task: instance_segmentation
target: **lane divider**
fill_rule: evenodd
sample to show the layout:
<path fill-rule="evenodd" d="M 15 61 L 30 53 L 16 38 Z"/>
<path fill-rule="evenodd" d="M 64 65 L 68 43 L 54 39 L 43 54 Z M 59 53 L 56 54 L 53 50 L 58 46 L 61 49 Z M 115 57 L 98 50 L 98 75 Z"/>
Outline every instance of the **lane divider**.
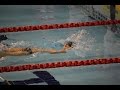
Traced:
<path fill-rule="evenodd" d="M 12 32 L 27 31 L 42 30 L 48 30 L 52 29 L 67 28 L 77 27 L 88 26 L 94 26 L 105 25 L 116 24 L 120 24 L 120 20 L 104 20 L 102 21 L 98 21 L 84 22 L 74 22 L 68 23 L 58 24 L 54 24 L 48 25 L 50 24 L 42 25 L 37 25 L 27 26 L 13 27 L 4 27 L 2 28 L 1 26 L 0 30 L 0 33 Z"/>
<path fill-rule="evenodd" d="M 120 63 L 120 58 L 105 58 L 101 59 L 97 59 L 85 60 L 74 60 L 76 61 L 72 60 L 70 61 L 66 60 L 68 61 L 56 62 L 45 63 L 33 64 L 20 65 L 16 66 L 10 66 L 0 67 L 0 73 L 4 72 L 8 72 L 21 71 L 27 70 L 42 69 L 57 68 L 64 67 L 68 67 L 83 66 L 94 65 L 105 64 Z"/>

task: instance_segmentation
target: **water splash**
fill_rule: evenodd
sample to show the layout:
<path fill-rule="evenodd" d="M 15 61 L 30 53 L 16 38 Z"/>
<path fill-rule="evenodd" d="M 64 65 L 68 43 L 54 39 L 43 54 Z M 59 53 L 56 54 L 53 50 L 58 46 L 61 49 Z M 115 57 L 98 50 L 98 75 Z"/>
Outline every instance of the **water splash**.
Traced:
<path fill-rule="evenodd" d="M 5 57 L 1 57 L 0 60 L 1 61 L 5 60 L 6 58 Z"/>
<path fill-rule="evenodd" d="M 7 48 L 7 47 L 4 43 L 0 43 L 0 51 L 1 51 Z"/>
<path fill-rule="evenodd" d="M 35 53 L 33 54 L 27 58 L 24 59 L 24 61 L 27 60 L 31 60 L 29 59 L 36 58 L 38 54 L 39 53 Z"/>
<path fill-rule="evenodd" d="M 10 44 L 12 45 L 10 46 L 15 47 L 27 47 L 25 46 L 30 47 L 32 44 L 26 41 L 18 41 Z"/>
<path fill-rule="evenodd" d="M 79 31 L 78 32 L 71 35 L 71 36 L 64 40 L 65 39 L 62 39 L 56 42 L 64 44 L 64 42 L 69 41 L 71 41 L 75 43 L 74 46 L 74 48 L 72 49 L 75 53 L 77 56 L 84 57 L 88 56 L 92 54 L 92 55 L 96 53 L 97 52 L 93 51 L 95 44 L 96 41 L 95 38 L 93 38 L 90 34 L 89 32 L 88 34 L 88 31 L 84 29 L 83 29 Z M 98 52 L 98 49 L 97 50 Z"/>
<path fill-rule="evenodd" d="M 73 48 L 75 52 L 76 55 L 81 57 L 85 57 L 95 53 L 93 51 L 93 50 L 95 42 L 95 38 L 92 37 L 87 31 L 88 30 L 82 30 L 80 31 L 76 34 L 75 35 L 76 37 L 70 39 L 74 39 L 72 40 L 75 41 L 76 44 L 74 48 Z"/>

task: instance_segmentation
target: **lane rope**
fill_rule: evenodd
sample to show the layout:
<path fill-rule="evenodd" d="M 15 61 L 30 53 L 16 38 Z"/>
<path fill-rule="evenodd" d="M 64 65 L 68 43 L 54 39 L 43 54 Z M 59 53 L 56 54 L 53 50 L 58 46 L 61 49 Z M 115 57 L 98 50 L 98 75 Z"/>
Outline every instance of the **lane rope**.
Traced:
<path fill-rule="evenodd" d="M 42 25 L 33 25 L 27 26 L 13 27 L 4 27 L 2 28 L 1 26 L 0 30 L 0 33 L 12 32 L 27 31 L 43 30 L 49 30 L 53 29 L 66 28 L 78 27 L 87 26 L 94 26 L 105 25 L 116 24 L 120 24 L 120 20 L 104 20 L 102 21 L 98 21 L 84 22 L 73 22 L 69 23 L 57 24 L 52 24 L 48 25 L 50 24 Z"/>
<path fill-rule="evenodd" d="M 56 68 L 65 67 L 70 67 L 81 66 L 96 65 L 105 64 L 120 63 L 120 57 L 118 58 L 106 58 L 98 59 L 84 60 L 68 60 L 70 61 L 66 60 L 68 61 L 56 62 L 45 63 L 33 64 L 29 64 L 14 66 L 16 65 L 12 66 L 8 66 L 0 67 L 0 73 L 4 72 L 8 72 L 21 71 L 27 70 L 42 69 Z"/>

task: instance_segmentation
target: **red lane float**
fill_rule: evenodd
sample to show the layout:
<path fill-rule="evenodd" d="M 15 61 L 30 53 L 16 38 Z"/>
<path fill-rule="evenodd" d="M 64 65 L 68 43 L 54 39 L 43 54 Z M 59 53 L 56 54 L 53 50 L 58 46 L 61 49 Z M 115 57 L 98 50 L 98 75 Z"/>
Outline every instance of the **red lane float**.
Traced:
<path fill-rule="evenodd" d="M 120 24 L 120 20 L 106 20 L 102 21 L 98 21 L 86 22 L 78 22 L 68 23 L 58 24 L 44 25 L 40 25 L 26 26 L 16 27 L 12 27 L 0 28 L 0 33 L 11 32 L 26 31 L 42 30 L 56 29 L 63 28 L 70 28 L 75 27 L 88 26 L 92 26 L 105 25 L 116 24 Z"/>
<path fill-rule="evenodd" d="M 109 64 L 116 63 L 120 63 L 120 58 L 102 58 L 104 59 L 99 59 L 85 60 L 78 60 L 72 61 L 74 60 L 70 61 L 56 62 L 45 63 L 35 64 L 28 64 L 24 65 L 12 66 L 0 67 L 0 73 L 5 72 L 21 71 L 27 70 L 42 69 L 54 68 L 65 67 L 81 66 L 93 65 L 102 64 Z"/>

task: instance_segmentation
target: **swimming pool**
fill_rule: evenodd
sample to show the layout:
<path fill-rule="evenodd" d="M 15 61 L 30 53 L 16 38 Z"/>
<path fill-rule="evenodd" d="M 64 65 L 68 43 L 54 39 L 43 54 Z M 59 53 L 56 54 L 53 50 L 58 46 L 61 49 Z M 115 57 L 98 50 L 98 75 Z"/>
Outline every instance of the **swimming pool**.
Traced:
<path fill-rule="evenodd" d="M 24 47 L 36 47 L 53 48 L 60 49 L 62 44 L 67 40 L 71 40 L 76 41 L 77 45 L 76 48 L 78 49 L 70 50 L 69 52 L 62 54 L 64 53 L 58 54 L 50 54 L 46 53 L 42 54 L 40 53 L 34 54 L 27 56 L 19 56 L 15 57 L 13 56 L 7 57 L 6 56 L 4 60 L 0 61 L 0 66 L 21 65 L 19 64 L 41 63 L 58 61 L 75 60 L 80 59 L 80 60 L 97 58 L 110 57 L 119 57 L 120 53 L 120 38 L 115 35 L 109 30 L 102 26 L 95 26 L 93 27 L 86 27 L 61 29 L 42 31 L 19 32 L 5 33 L 9 39 L 10 40 L 6 40 L 3 42 L 11 45 L 15 47 L 17 46 Z M 33 5 L 25 6 L 27 5 L 19 6 L 16 5 L 12 6 L 7 5 L 2 6 L 1 4 L 0 9 L 1 13 L 0 17 L 0 21 L 1 19 L 0 26 L 2 27 L 17 26 L 30 25 L 47 24 L 58 23 L 73 22 L 77 21 L 81 22 L 88 21 L 94 21 L 84 14 L 81 9 L 77 8 L 74 8 L 74 10 L 71 10 L 73 6 L 61 5 L 53 5 L 47 6 L 43 5 L 41 6 L 37 5 Z M 83 67 L 69 67 L 54 69 L 36 70 L 38 71 L 47 71 L 62 85 L 70 84 L 81 85 L 86 84 L 84 85 L 99 84 L 118 84 L 120 83 L 119 70 L 120 65 L 118 64 L 110 64 L 108 65 L 98 65 Z M 25 71 L 15 72 L 4 73 L 0 73 L 0 77 L 1 76 L 8 80 L 23 80 L 37 77 L 31 72 L 37 71 L 35 70 L 27 71 L 29 70 Z M 41 83 L 35 83 L 35 85 L 48 85 L 45 81 Z"/>

